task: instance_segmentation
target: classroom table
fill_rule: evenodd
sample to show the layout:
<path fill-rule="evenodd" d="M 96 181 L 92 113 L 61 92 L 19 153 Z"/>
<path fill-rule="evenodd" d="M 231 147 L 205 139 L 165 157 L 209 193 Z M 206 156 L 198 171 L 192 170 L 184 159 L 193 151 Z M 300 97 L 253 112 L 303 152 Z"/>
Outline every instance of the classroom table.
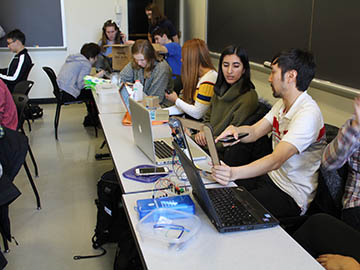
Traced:
<path fill-rule="evenodd" d="M 120 181 L 120 185 L 122 189 L 123 193 L 131 193 L 152 190 L 154 186 L 153 183 L 143 183 L 128 179 L 122 176 L 122 173 L 129 169 L 139 165 L 154 165 L 150 159 L 135 145 L 133 138 L 132 127 L 122 125 L 121 121 L 124 117 L 124 113 L 104 113 L 98 115 L 102 126 L 106 141 L 108 145 L 115 168 Z M 157 125 L 153 126 L 153 133 L 154 139 L 159 138 L 169 137 L 171 131 L 167 124 Z M 195 162 L 199 167 L 205 170 L 210 170 L 210 159 L 207 155 L 207 159 Z M 206 180 L 206 183 L 215 183 L 211 180 Z M 171 165 L 167 165 L 171 168 Z"/>
<path fill-rule="evenodd" d="M 120 97 L 119 93 L 113 93 L 107 94 L 101 98 L 99 96 L 96 92 L 96 90 L 91 90 L 98 110 L 99 114 L 118 113 L 122 113 L 126 112 L 126 109 Z"/>
<path fill-rule="evenodd" d="M 167 246 L 159 244 L 155 240 L 151 240 L 141 237 L 136 227 L 139 221 L 138 214 L 134 208 L 138 199 L 151 198 L 152 192 L 141 192 L 143 193 L 123 194 L 123 200 L 135 239 L 141 254 L 140 255 L 147 269 L 165 270 L 174 269 L 236 269 L 257 270 L 261 269 L 272 270 L 290 270 L 294 269 L 303 270 L 310 270 L 323 269 L 321 265 L 313 258 L 297 243 L 279 226 L 265 229 L 241 232 L 221 233 L 217 231 L 191 194 L 196 206 L 196 215 L 201 219 L 201 225 L 200 229 L 196 235 L 178 251 L 171 249 L 169 250 Z"/>

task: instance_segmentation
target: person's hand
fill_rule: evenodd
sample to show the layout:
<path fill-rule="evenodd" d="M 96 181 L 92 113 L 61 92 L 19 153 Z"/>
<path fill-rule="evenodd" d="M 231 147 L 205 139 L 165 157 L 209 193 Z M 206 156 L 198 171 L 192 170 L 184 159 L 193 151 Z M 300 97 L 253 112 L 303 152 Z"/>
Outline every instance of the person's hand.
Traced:
<path fill-rule="evenodd" d="M 354 110 L 355 118 L 352 122 L 352 125 L 355 127 L 360 127 L 360 96 L 359 96 L 354 99 Z"/>
<path fill-rule="evenodd" d="M 230 125 L 215 139 L 215 143 L 220 142 L 218 141 L 229 136 L 233 136 L 236 140 L 235 142 L 229 143 L 223 143 L 224 148 L 225 147 L 233 145 L 239 142 L 241 140 L 238 140 L 238 132 L 239 134 L 238 128 L 232 125 Z"/>
<path fill-rule="evenodd" d="M 120 36 L 123 41 L 127 40 L 126 39 L 126 34 L 122 32 L 120 32 Z"/>
<path fill-rule="evenodd" d="M 178 96 L 174 90 L 173 92 L 169 94 L 165 92 L 165 95 L 166 99 L 167 99 L 173 103 L 175 103 L 178 98 Z"/>
<path fill-rule="evenodd" d="M 105 72 L 104 70 L 100 70 L 99 72 L 94 75 L 99 78 L 100 78 L 104 76 Z"/>
<path fill-rule="evenodd" d="M 233 178 L 233 168 L 227 165 L 222 161 L 220 161 L 220 165 L 214 165 L 211 170 L 212 172 L 212 178 L 216 181 L 222 185 L 228 185 L 228 184 L 231 180 L 235 180 Z"/>
<path fill-rule="evenodd" d="M 208 145 L 207 144 L 207 143 L 205 135 L 203 131 L 198 132 L 195 136 L 195 139 L 196 143 L 202 146 Z"/>
<path fill-rule="evenodd" d="M 360 265 L 354 258 L 340 255 L 332 254 L 323 254 L 318 257 L 317 260 L 325 269 L 330 270 L 360 270 Z"/>

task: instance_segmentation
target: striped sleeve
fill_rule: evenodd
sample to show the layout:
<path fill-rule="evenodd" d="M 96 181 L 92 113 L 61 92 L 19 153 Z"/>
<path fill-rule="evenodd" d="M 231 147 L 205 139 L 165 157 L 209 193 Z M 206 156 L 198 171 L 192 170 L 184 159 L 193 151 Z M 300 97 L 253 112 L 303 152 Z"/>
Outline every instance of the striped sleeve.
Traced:
<path fill-rule="evenodd" d="M 214 83 L 208 81 L 204 81 L 206 82 L 201 83 L 199 87 L 196 91 L 196 95 L 195 100 L 196 101 L 200 103 L 205 105 L 209 105 L 210 103 L 211 97 L 213 96 L 214 92 Z"/>
<path fill-rule="evenodd" d="M 0 74 L 0 78 L 9 81 L 16 81 L 18 78 L 23 65 L 24 64 L 25 56 L 26 55 L 22 54 L 19 56 L 19 60 L 15 73 L 13 75 L 7 76 L 9 75 L 4 75 Z"/>

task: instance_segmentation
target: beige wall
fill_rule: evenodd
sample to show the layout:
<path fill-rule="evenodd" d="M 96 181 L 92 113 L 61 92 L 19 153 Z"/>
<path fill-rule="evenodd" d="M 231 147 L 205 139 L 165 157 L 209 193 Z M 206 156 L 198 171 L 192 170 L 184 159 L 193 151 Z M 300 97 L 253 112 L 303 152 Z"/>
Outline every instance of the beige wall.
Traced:
<path fill-rule="evenodd" d="M 207 4 L 207 0 L 184 0 L 184 41 L 194 38 L 199 38 L 205 40 L 206 36 L 206 18 L 207 10 L 206 8 Z"/>

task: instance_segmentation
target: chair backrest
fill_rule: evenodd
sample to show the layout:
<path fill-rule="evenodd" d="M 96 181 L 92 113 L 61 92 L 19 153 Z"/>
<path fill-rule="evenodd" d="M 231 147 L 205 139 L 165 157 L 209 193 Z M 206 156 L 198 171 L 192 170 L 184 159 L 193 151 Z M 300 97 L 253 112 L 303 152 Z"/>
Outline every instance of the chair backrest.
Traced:
<path fill-rule="evenodd" d="M 24 111 L 29 99 L 28 98 L 26 95 L 22 94 L 13 94 L 14 103 L 15 103 L 17 109 L 18 119 L 18 129 L 22 130 L 23 124 L 25 119 L 24 115 Z"/>
<path fill-rule="evenodd" d="M 28 95 L 34 83 L 33 81 L 25 80 L 27 81 L 22 81 L 16 84 L 13 91 L 13 94 L 21 94 Z"/>
<path fill-rule="evenodd" d="M 57 78 L 55 73 L 53 69 L 45 66 L 41 68 L 46 72 L 46 73 L 50 79 L 51 82 L 53 87 L 53 93 L 58 101 L 61 101 L 62 99 L 60 89 L 58 85 L 56 80 Z"/>
<path fill-rule="evenodd" d="M 260 99 L 259 98 L 258 107 L 255 112 L 246 119 L 242 124 L 243 125 L 252 125 L 259 121 L 260 120 L 270 111 L 271 107 L 271 106 L 266 100 Z"/>
<path fill-rule="evenodd" d="M 24 76 L 23 80 L 27 80 L 30 72 L 34 65 L 34 64 L 33 62 L 27 71 L 24 75 Z"/>

